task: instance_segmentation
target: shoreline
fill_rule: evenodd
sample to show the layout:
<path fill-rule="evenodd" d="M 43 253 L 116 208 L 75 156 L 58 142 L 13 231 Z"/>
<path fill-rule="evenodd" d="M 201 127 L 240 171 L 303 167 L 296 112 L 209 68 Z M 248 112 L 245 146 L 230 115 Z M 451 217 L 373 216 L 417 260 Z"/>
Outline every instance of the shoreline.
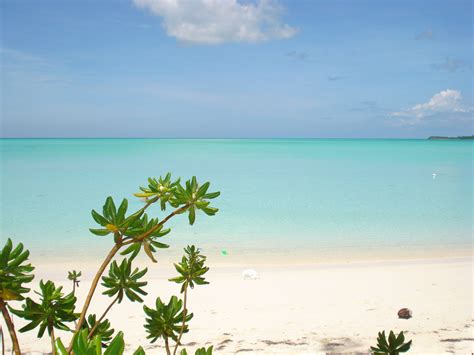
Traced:
<path fill-rule="evenodd" d="M 381 263 L 418 262 L 425 262 L 456 259 L 470 259 L 474 257 L 474 249 L 472 245 L 444 246 L 420 246 L 357 248 L 346 247 L 342 248 L 311 248 L 307 250 L 298 249 L 283 251 L 279 249 L 255 250 L 242 250 L 226 249 L 228 255 L 222 255 L 218 248 L 203 248 L 202 253 L 207 256 L 207 264 L 214 268 L 226 268 L 251 266 L 260 267 L 309 267 L 325 265 L 351 265 Z M 80 250 L 76 255 L 63 255 L 52 258 L 48 253 L 43 254 L 32 251 L 29 259 L 33 266 L 47 269 L 68 268 L 88 271 L 96 269 L 109 250 L 105 249 L 99 253 L 88 255 L 83 255 Z M 179 260 L 182 255 L 182 248 L 175 247 L 158 251 L 158 264 L 153 264 L 143 253 L 136 258 L 136 264 L 140 266 L 162 266 L 171 265 Z M 115 260 L 125 258 L 119 254 L 115 256 Z"/>

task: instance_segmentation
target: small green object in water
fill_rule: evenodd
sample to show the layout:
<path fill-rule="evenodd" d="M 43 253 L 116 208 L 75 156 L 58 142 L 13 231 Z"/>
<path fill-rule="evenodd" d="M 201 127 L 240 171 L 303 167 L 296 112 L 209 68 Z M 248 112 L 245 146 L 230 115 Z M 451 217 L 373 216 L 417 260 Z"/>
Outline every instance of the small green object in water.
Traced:
<path fill-rule="evenodd" d="M 221 249 L 221 254 L 224 256 L 228 255 L 227 251 L 224 249 L 222 251 Z"/>

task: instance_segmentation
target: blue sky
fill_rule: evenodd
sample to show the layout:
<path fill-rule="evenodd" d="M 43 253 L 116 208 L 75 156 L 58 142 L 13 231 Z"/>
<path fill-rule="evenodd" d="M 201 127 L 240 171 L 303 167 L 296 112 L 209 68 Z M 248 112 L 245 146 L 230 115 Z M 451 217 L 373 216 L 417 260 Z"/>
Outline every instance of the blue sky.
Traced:
<path fill-rule="evenodd" d="M 404 0 L 249 1 L 223 0 L 116 0 L 99 1 L 1 0 L 1 136 L 6 137 L 403 137 L 425 137 L 431 135 L 460 135 L 473 133 L 472 48 L 472 1 Z"/>

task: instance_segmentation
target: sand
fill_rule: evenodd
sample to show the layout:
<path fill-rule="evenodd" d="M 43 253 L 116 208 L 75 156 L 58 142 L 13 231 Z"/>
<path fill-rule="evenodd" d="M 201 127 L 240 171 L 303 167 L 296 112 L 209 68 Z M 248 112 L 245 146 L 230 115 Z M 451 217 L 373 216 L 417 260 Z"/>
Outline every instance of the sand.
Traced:
<path fill-rule="evenodd" d="M 438 354 L 443 353 L 470 354 L 473 350 L 473 257 L 456 257 L 417 260 L 346 262 L 305 265 L 268 265 L 250 262 L 239 265 L 215 265 L 208 274 L 210 285 L 197 287 L 189 294 L 189 309 L 196 315 L 190 324 L 191 331 L 182 338 L 189 351 L 201 346 L 213 344 L 217 354 L 266 354 L 271 353 L 294 354 L 312 354 L 330 352 L 367 352 L 369 346 L 374 345 L 378 330 L 405 331 L 407 339 L 413 339 L 412 353 Z M 114 307 L 109 318 L 116 330 L 123 330 L 126 335 L 127 351 L 131 353 L 140 343 L 149 354 L 163 354 L 162 341 L 150 345 L 143 328 L 144 316 L 141 304 L 126 301 Z M 178 285 L 165 281 L 175 274 L 170 265 L 150 265 L 148 292 L 145 303 L 152 306 L 157 295 L 167 300 L 179 291 Z M 65 272 L 73 265 L 49 264 L 38 268 L 36 282 L 41 278 L 49 278 L 70 288 Z M 49 339 L 36 339 L 36 332 L 19 334 L 23 351 L 49 351 Z M 78 291 L 80 306 L 93 275 L 91 264 L 83 270 L 84 276 Z M 106 306 L 109 299 L 97 293 L 91 310 L 101 312 Z M 241 275 L 243 268 L 255 268 L 259 276 L 258 280 L 244 280 Z M 413 318 L 406 320 L 397 318 L 397 310 L 408 306 L 413 312 Z M 16 326 L 20 327 L 24 322 L 15 317 Z M 7 338 L 7 350 L 10 343 Z"/>

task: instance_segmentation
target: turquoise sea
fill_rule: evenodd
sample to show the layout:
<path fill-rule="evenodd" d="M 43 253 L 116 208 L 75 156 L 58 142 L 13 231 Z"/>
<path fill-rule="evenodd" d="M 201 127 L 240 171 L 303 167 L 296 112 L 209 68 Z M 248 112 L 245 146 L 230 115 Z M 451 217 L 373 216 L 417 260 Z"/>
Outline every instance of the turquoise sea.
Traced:
<path fill-rule="evenodd" d="M 430 246 L 471 248 L 473 228 L 473 142 L 461 141 L 316 139 L 228 139 L 179 140 L 169 139 L 0 139 L 1 208 L 0 213 L 0 239 L 8 237 L 24 242 L 33 252 L 44 257 L 82 253 L 90 246 L 93 253 L 103 253 L 110 241 L 105 237 L 92 236 L 87 229 L 95 225 L 90 215 L 91 208 L 100 209 L 108 194 L 117 199 L 129 198 L 131 208 L 137 209 L 144 203 L 132 196 L 148 178 L 171 172 L 177 177 L 189 178 L 195 174 L 201 181 L 210 180 L 212 190 L 219 190 L 223 194 L 214 203 L 221 210 L 216 217 L 198 216 L 195 227 L 188 226 L 184 217 L 171 222 L 173 232 L 165 238 L 174 248 L 191 242 L 213 253 L 225 249 L 228 253 L 244 257 L 251 254 L 291 253 L 358 248 L 425 248 Z"/>

